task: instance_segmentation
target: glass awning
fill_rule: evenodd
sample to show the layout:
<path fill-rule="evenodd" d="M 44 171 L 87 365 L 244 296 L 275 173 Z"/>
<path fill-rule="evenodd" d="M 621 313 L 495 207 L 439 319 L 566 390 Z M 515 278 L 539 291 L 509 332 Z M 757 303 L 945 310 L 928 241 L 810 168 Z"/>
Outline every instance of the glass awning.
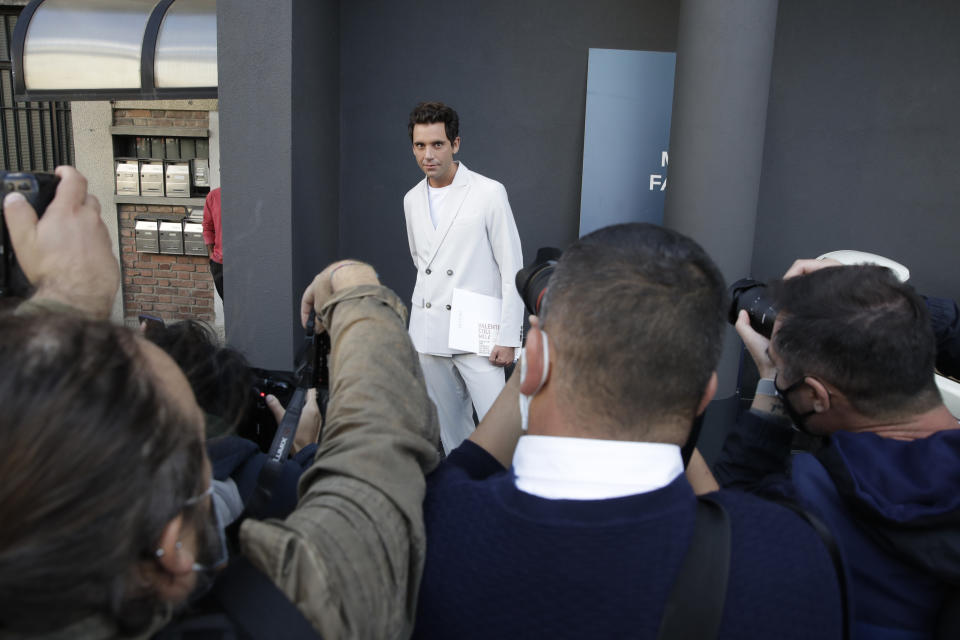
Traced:
<path fill-rule="evenodd" d="M 20 100 L 61 100 L 155 98 L 215 98 L 217 94 L 217 55 L 216 0 L 33 0 L 22 12 L 15 28 L 12 46 L 16 98 Z"/>

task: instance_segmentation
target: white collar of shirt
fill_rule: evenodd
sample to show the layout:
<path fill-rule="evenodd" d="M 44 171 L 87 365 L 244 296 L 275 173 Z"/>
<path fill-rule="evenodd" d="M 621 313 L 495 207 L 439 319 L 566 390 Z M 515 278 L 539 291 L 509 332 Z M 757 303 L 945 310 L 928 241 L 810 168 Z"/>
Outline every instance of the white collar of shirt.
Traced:
<path fill-rule="evenodd" d="M 526 493 L 549 499 L 595 500 L 621 497 L 657 490 L 669 484 L 684 471 L 679 447 L 671 444 L 636 442 L 548 436 L 526 435 L 520 438 L 512 461 L 516 487 Z"/>

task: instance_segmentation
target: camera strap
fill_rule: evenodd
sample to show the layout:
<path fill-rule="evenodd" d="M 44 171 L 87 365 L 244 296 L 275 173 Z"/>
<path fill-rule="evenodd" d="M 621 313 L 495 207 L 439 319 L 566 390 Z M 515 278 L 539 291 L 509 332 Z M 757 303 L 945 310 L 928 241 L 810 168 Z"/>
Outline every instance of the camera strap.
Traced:
<path fill-rule="evenodd" d="M 246 514 L 255 517 L 262 517 L 272 500 L 275 487 L 282 473 L 284 462 L 287 458 L 295 436 L 301 413 L 305 403 L 307 389 L 299 385 L 294 391 L 283 418 L 279 424 L 273 440 L 267 454 L 267 458 L 258 476 L 256 487 L 246 506 Z"/>
<path fill-rule="evenodd" d="M 843 629 L 843 640 L 849 639 L 851 634 L 851 624 L 848 593 L 847 574 L 838 543 L 828 526 L 820 518 L 790 499 L 779 499 L 774 501 L 778 504 L 789 509 L 805 520 L 818 535 L 830 557 L 835 571 L 840 594 Z M 831 482 L 829 486 L 836 486 Z"/>
<path fill-rule="evenodd" d="M 274 491 L 282 474 L 284 464 L 289 454 L 306 400 L 307 391 L 311 388 L 318 388 L 318 401 L 321 417 L 325 418 L 328 378 L 328 355 L 330 351 L 329 336 L 325 333 L 319 335 L 315 333 L 316 313 L 311 310 L 305 329 L 305 341 L 296 359 L 297 385 L 275 434 L 267 455 L 267 459 L 258 476 L 256 488 L 246 506 L 245 515 L 262 518 L 272 501 Z"/>
<path fill-rule="evenodd" d="M 320 638 L 319 634 L 303 614 L 268 577 L 242 555 L 230 559 L 228 567 L 218 574 L 210 592 L 188 608 L 186 612 L 153 637 L 158 640 L 186 640 L 194 638 L 246 638 L 252 640 L 268 640 L 278 638 L 286 640 L 306 640 Z"/>
<path fill-rule="evenodd" d="M 731 527 L 729 517 L 724 507 L 709 496 L 700 496 L 697 500 L 695 523 L 690 545 L 685 555 L 662 616 L 657 640 L 686 640 L 693 638 L 705 640 L 718 637 L 725 602 L 728 580 L 731 550 Z"/>

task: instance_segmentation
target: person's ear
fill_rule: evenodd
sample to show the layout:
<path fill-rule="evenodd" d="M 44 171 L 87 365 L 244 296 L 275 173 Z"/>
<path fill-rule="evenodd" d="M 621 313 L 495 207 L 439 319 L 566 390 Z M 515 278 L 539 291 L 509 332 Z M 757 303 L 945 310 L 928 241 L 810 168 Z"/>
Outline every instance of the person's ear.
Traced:
<path fill-rule="evenodd" d="M 460 145 L 460 140 L 461 140 L 459 136 L 457 136 L 453 141 L 451 147 L 452 145 L 452 154 L 454 154 L 458 153 Z"/>
<path fill-rule="evenodd" d="M 143 577 L 152 584 L 161 601 L 178 602 L 185 600 L 192 590 L 195 583 L 195 578 L 193 569 L 194 559 L 194 551 L 182 542 L 187 533 L 182 514 L 178 515 L 168 522 L 161 534 L 153 560 L 147 562 L 143 568 Z"/>
<path fill-rule="evenodd" d="M 813 376 L 806 376 L 804 381 L 811 391 L 811 405 L 813 410 L 817 413 L 823 413 L 831 408 L 832 399 L 831 394 L 826 385 Z"/>
<path fill-rule="evenodd" d="M 529 396 L 536 394 L 544 385 L 549 375 L 549 348 L 547 336 L 538 326 L 532 326 L 528 334 L 520 365 L 520 393 Z"/>
<path fill-rule="evenodd" d="M 716 393 L 718 386 L 718 377 L 716 371 L 713 371 L 704 391 L 697 410 L 696 415 L 698 416 L 702 414 L 713 399 Z"/>

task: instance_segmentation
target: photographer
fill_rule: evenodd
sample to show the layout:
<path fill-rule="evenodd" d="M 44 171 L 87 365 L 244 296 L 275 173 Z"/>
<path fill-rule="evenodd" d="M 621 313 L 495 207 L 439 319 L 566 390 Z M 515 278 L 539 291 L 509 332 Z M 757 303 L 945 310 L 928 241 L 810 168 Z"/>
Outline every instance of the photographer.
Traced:
<path fill-rule="evenodd" d="M 235 349 L 219 345 L 216 334 L 207 324 L 193 320 L 184 320 L 168 325 L 157 324 L 141 327 L 144 336 L 172 357 L 186 377 L 197 401 L 204 413 L 207 453 L 211 463 L 213 477 L 219 482 L 215 496 L 233 507 L 224 511 L 223 521 L 226 526 L 247 506 L 247 515 L 259 518 L 288 516 L 297 504 L 297 486 L 300 476 L 311 466 L 316 453 L 321 420 L 315 389 L 308 389 L 289 455 L 271 484 L 270 498 L 256 514 L 249 509 L 255 506 L 251 501 L 268 456 L 253 439 L 260 428 L 267 429 L 272 425 L 261 423 L 264 419 L 274 421 L 273 426 L 279 425 L 284 415 L 284 408 L 276 397 L 268 394 L 263 398 L 268 416 L 257 409 L 254 373 L 245 357 Z"/>
<path fill-rule="evenodd" d="M 519 369 L 475 432 L 429 476 L 425 515 L 429 543 L 415 638 L 658 638 L 779 638 L 841 638 L 844 625 L 837 577 L 829 554 L 813 529 L 790 510 L 739 492 L 720 491 L 700 503 L 685 475 L 681 452 L 696 416 L 704 410 L 716 391 L 726 290 L 719 270 L 699 245 L 683 235 L 654 225 L 630 224 L 608 227 L 584 236 L 563 253 L 550 279 L 539 320 L 533 318 Z"/>
<path fill-rule="evenodd" d="M 210 500 L 210 467 L 203 448 L 203 418 L 184 376 L 168 356 L 133 332 L 105 323 L 120 278 L 96 199 L 86 194 L 86 181 L 74 169 L 60 166 L 58 194 L 41 219 L 17 193 L 6 196 L 4 213 L 20 264 L 38 292 L 16 312 L 0 319 L 0 404 L 0 522 L 0 634 L 4 637 L 110 637 L 151 635 L 167 625 L 174 607 L 181 606 L 223 560 L 223 545 Z M 242 557 L 232 559 L 208 595 L 216 605 L 203 620 L 190 620 L 165 634 L 295 637 L 305 627 L 328 638 L 402 638 L 410 632 L 424 550 L 421 504 L 424 492 L 423 472 L 434 466 L 437 425 L 405 331 L 405 309 L 395 295 L 379 285 L 371 267 L 357 263 L 339 263 L 319 274 L 304 294 L 303 311 L 313 308 L 332 337 L 331 398 L 324 438 L 312 467 L 302 476 L 299 507 L 285 520 L 245 521 L 240 530 Z"/>
<path fill-rule="evenodd" d="M 727 440 L 715 472 L 721 486 L 748 489 L 767 496 L 792 499 L 823 516 L 851 569 L 849 590 L 854 616 L 854 638 L 956 638 L 958 629 L 946 617 L 945 597 L 960 584 L 960 428 L 943 404 L 934 381 L 935 342 L 924 300 L 885 268 L 874 266 L 832 266 L 801 260 L 769 289 L 778 314 L 769 341 L 751 328 L 746 312 L 742 310 L 735 326 L 762 375 L 751 410 L 743 416 Z M 792 425 L 825 439 L 818 452 L 790 455 Z"/>

